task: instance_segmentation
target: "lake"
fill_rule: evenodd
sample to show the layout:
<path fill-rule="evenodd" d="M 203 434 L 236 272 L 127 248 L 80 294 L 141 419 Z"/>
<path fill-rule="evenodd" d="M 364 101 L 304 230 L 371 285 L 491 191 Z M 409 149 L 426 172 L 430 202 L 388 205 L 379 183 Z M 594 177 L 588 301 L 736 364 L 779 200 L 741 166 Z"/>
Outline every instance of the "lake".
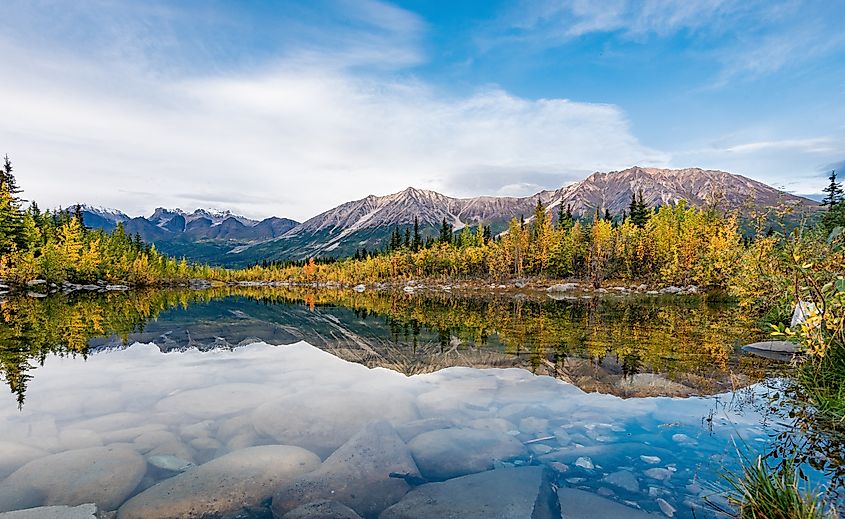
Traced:
<path fill-rule="evenodd" d="M 194 517 L 254 518 L 273 517 L 566 517 L 714 517 L 704 500 L 725 504 L 716 487 L 724 470 L 738 468 L 738 451 L 768 453 L 784 425 L 770 416 L 768 397 L 786 364 L 745 354 L 740 347 L 765 335 L 733 305 L 701 296 L 577 295 L 556 299 L 537 292 L 479 293 L 444 290 L 393 291 L 250 287 L 226 287 L 209 289 L 60 294 L 41 299 L 24 297 L 3 301 L 0 346 L 3 379 L 9 389 L 0 407 L 0 512 L 49 505 L 96 504 L 102 517 L 135 518 Z M 62 512 L 90 518 L 91 507 Z"/>

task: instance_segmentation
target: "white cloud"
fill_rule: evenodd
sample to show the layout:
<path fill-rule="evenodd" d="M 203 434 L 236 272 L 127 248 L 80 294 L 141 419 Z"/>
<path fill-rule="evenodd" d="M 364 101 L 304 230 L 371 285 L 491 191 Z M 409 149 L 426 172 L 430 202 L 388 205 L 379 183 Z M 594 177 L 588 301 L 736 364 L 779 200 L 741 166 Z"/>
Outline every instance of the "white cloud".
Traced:
<path fill-rule="evenodd" d="M 182 70 L 176 75 L 164 73 L 146 53 L 136 64 L 123 52 L 118 60 L 37 45 L 0 41 L 0 54 L 16 72 L 13 80 L 0 82 L 0 151 L 12 156 L 27 196 L 46 206 L 84 202 L 121 208 L 133 214 L 149 213 L 155 206 L 226 206 L 249 216 L 276 215 L 304 219 L 344 201 L 374 193 L 385 194 L 413 185 L 461 195 L 491 194 L 541 182 L 564 181 L 575 172 L 624 167 L 634 163 L 666 165 L 670 157 L 641 145 L 632 134 L 624 113 L 613 105 L 580 103 L 562 99 L 525 100 L 493 86 L 462 97 L 451 97 L 425 82 L 388 70 L 420 58 L 415 41 L 426 27 L 411 14 L 377 2 L 365 2 L 356 15 L 377 28 L 371 39 L 335 33 L 334 38 L 350 43 L 337 53 L 311 45 L 286 50 L 259 66 L 238 66 L 203 74 Z M 488 182 L 467 183 L 465 178 L 506 170 L 513 174 Z"/>

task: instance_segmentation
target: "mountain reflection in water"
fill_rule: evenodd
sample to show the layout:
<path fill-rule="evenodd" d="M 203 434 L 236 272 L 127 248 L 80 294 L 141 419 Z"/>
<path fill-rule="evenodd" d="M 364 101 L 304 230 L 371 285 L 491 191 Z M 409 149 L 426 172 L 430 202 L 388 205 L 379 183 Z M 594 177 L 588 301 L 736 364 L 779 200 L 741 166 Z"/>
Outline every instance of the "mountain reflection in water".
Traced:
<path fill-rule="evenodd" d="M 135 342 L 155 343 L 162 351 L 223 348 L 259 341 L 271 344 L 289 344 L 303 340 L 341 358 L 371 367 L 380 366 L 407 374 L 425 373 L 452 366 L 491 367 L 520 367 L 569 381 L 586 390 L 625 396 L 682 396 L 718 393 L 761 380 L 773 363 L 744 353 L 737 346 L 762 338 L 756 326 L 729 304 L 712 303 L 701 297 L 664 297 L 608 296 L 600 299 L 559 301 L 538 297 L 515 296 L 474 297 L 446 294 L 413 294 L 389 292 L 252 287 L 228 287 L 201 291 L 159 290 L 124 293 L 59 295 L 44 299 L 16 298 L 2 302 L 3 323 L 0 327 L 0 359 L 3 377 L 23 405 L 27 384 L 48 353 L 87 355 L 96 350 L 124 346 Z"/>

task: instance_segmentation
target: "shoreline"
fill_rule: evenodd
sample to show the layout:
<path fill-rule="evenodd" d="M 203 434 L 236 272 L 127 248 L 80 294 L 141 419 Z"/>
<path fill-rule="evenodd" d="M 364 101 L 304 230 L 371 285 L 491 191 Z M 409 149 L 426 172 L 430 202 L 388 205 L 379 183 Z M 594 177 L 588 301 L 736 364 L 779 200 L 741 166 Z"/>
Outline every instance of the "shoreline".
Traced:
<path fill-rule="evenodd" d="M 167 282 L 162 284 L 133 286 L 128 284 L 110 283 L 102 280 L 92 283 L 82 284 L 65 282 L 60 285 L 39 279 L 22 284 L 7 284 L 0 279 L 0 298 L 11 297 L 45 298 L 57 294 L 69 295 L 76 293 L 107 293 L 149 290 L 187 289 L 200 291 L 209 289 L 229 287 L 250 288 L 305 288 L 339 290 L 350 290 L 360 293 L 368 291 L 386 292 L 455 294 L 470 297 L 506 295 L 517 296 L 542 295 L 555 300 L 590 299 L 606 295 L 627 296 L 669 296 L 682 295 L 706 297 L 713 294 L 725 294 L 723 290 L 707 290 L 694 285 L 674 286 L 676 285 L 660 286 L 637 283 L 608 282 L 603 287 L 595 288 L 587 281 L 539 278 L 527 278 L 498 281 L 487 279 L 458 279 L 426 278 L 354 284 L 325 281 L 304 282 L 271 280 L 222 281 L 201 279 Z"/>

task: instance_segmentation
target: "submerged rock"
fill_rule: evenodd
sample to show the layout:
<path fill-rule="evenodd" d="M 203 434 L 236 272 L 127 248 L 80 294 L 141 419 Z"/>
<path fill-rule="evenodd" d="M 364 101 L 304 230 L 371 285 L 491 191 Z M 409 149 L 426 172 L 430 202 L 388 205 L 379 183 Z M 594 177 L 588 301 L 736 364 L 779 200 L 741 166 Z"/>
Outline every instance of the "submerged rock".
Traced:
<path fill-rule="evenodd" d="M 439 429 L 445 429 L 455 426 L 454 422 L 445 418 L 426 418 L 394 426 L 395 429 L 403 441 L 407 442 L 422 433 Z"/>
<path fill-rule="evenodd" d="M 595 466 L 590 457 L 580 457 L 575 460 L 575 465 L 586 470 L 594 470 Z"/>
<path fill-rule="evenodd" d="M 205 518 L 230 517 L 239 512 L 259 509 L 279 485 L 318 468 L 321 462 L 316 455 L 299 447 L 275 445 L 249 448 L 233 452 L 159 483 L 137 495 L 122 505 L 118 511 L 118 519 L 160 519 L 180 517 Z"/>
<path fill-rule="evenodd" d="M 431 480 L 443 480 L 492 469 L 495 461 L 504 461 L 527 456 L 527 451 L 524 445 L 512 436 L 498 431 L 461 428 L 436 430 L 424 433 L 411 440 L 408 445 L 423 476 Z"/>
<path fill-rule="evenodd" d="M 645 470 L 644 473 L 647 477 L 661 481 L 665 481 L 671 478 L 672 472 L 665 468 L 656 467 Z"/>
<path fill-rule="evenodd" d="M 383 419 L 395 423 L 411 422 L 419 417 L 410 396 L 402 394 L 380 395 L 339 390 L 308 393 L 308 395 L 296 395 L 265 404 L 256 409 L 252 414 L 254 427 L 260 433 L 275 439 L 281 443 L 301 446 L 326 458 L 365 425 L 370 422 Z"/>
<path fill-rule="evenodd" d="M 303 505 L 283 515 L 281 519 L 361 519 L 361 517 L 352 509 L 336 501 L 326 500 L 321 500 Z"/>
<path fill-rule="evenodd" d="M 39 507 L 22 510 L 0 513 L 0 519 L 97 519 L 97 506 L 91 503 L 72 507 L 68 506 L 57 506 Z"/>
<path fill-rule="evenodd" d="M 521 519 L 559 517 L 554 501 L 550 482 L 545 478 L 541 466 L 498 469 L 460 477 L 443 482 L 423 485 L 411 491 L 398 503 L 381 513 L 380 519 L 413 519 L 436 518 L 486 519 L 494 517 L 500 519 Z"/>
<path fill-rule="evenodd" d="M 663 513 L 668 517 L 672 518 L 677 510 L 670 504 L 665 500 L 661 498 L 657 498 L 656 502 Z"/>
<path fill-rule="evenodd" d="M 627 519 L 654 519 L 653 515 L 637 509 L 623 505 L 614 501 L 586 491 L 570 488 L 562 488 L 557 491 L 562 516 L 567 519 L 591 519 L 604 518 Z"/>
<path fill-rule="evenodd" d="M 59 436 L 59 444 L 63 450 L 83 449 L 85 448 L 101 446 L 103 445 L 101 438 L 93 431 L 81 429 L 62 430 Z"/>
<path fill-rule="evenodd" d="M 0 481 L 22 466 L 31 461 L 49 454 L 44 450 L 10 441 L 0 441 Z"/>
<path fill-rule="evenodd" d="M 604 481 L 612 485 L 623 489 L 633 493 L 638 493 L 640 490 L 639 483 L 636 477 L 628 470 L 620 470 L 605 476 Z"/>
<path fill-rule="evenodd" d="M 276 517 L 286 516 L 287 512 L 301 505 L 321 499 L 333 499 L 349 507 L 365 518 L 377 517 L 380 512 L 400 499 L 411 489 L 405 479 L 412 478 L 419 479 L 419 472 L 408 448 L 388 422 L 380 421 L 368 425 L 324 461 L 320 468 L 282 487 L 274 494 L 272 504 L 273 512 Z"/>
<path fill-rule="evenodd" d="M 156 406 L 156 410 L 164 412 L 181 412 L 200 419 L 205 419 L 234 414 L 245 410 L 252 409 L 264 402 L 280 396 L 280 392 L 261 384 L 239 383 L 229 383 L 191 390 L 184 391 L 163 399 Z"/>
<path fill-rule="evenodd" d="M 147 458 L 147 462 L 153 467 L 160 469 L 167 472 L 180 473 L 196 466 L 193 462 L 171 455 L 154 455 Z"/>
<path fill-rule="evenodd" d="M 138 453 L 126 447 L 96 447 L 86 449 L 72 450 L 40 458 L 28 463 L 13 473 L 0 484 L 0 512 L 47 505 L 65 505 L 74 506 L 94 502 L 103 510 L 114 510 L 134 490 L 145 473 L 146 463 Z"/>

